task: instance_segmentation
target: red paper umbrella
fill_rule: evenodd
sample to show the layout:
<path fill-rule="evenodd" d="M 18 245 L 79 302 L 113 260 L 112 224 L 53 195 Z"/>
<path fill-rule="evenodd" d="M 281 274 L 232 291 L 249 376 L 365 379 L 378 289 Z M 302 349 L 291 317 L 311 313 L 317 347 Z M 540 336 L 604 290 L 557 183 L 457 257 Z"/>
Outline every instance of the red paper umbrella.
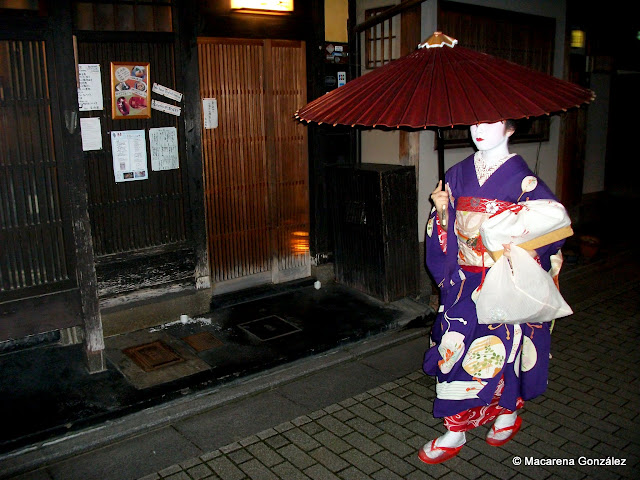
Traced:
<path fill-rule="evenodd" d="M 405 127 L 411 129 L 485 123 L 545 115 L 563 111 L 592 101 L 595 97 L 593 91 L 496 57 L 457 46 L 457 40 L 437 32 L 414 52 L 353 80 L 313 101 L 296 112 L 298 119 L 320 123 L 366 126 Z"/>

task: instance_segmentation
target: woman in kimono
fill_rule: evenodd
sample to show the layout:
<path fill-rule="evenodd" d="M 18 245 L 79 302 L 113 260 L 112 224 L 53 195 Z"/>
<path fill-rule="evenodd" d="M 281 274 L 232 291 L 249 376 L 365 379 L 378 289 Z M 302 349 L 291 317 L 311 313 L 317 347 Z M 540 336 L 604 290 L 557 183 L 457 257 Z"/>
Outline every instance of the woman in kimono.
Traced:
<path fill-rule="evenodd" d="M 515 130 L 515 122 L 508 120 L 494 123 L 471 126 L 471 135 L 478 151 L 447 171 L 444 186 L 441 181 L 431 196 L 434 206 L 427 224 L 426 264 L 440 290 L 440 306 L 431 334 L 430 347 L 425 356 L 423 367 L 426 374 L 437 376 L 436 395 L 433 410 L 434 417 L 443 417 L 447 433 L 425 444 L 419 453 L 419 459 L 430 464 L 440 463 L 458 454 L 466 440 L 465 431 L 494 421 L 485 439 L 490 445 L 499 446 L 509 441 L 520 429 L 522 421 L 517 412 L 527 400 L 542 394 L 546 390 L 550 345 L 550 323 L 529 323 L 518 325 L 478 323 L 475 301 L 486 272 L 494 262 L 483 246 L 479 233 L 480 224 L 492 215 L 520 201 L 555 198 L 547 186 L 534 175 L 520 155 L 508 153 L 508 140 Z M 529 252 L 547 272 L 560 261 L 560 241 Z"/>

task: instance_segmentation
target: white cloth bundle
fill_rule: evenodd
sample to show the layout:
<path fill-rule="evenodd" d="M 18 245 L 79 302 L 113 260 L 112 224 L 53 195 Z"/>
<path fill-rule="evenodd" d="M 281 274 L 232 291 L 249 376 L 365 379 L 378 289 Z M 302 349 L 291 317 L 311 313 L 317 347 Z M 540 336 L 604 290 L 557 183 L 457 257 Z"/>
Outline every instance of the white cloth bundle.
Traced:
<path fill-rule="evenodd" d="M 551 277 L 526 251 L 514 244 L 511 248 L 510 259 L 502 255 L 487 273 L 476 300 L 476 306 L 478 322 L 484 324 L 506 323 L 510 324 L 546 322 L 572 314 L 573 312 L 561 295 Z"/>
<path fill-rule="evenodd" d="M 570 219 L 563 205 L 556 201 L 544 199 L 527 201 L 514 204 L 513 208 L 505 210 L 484 221 L 480 228 L 480 234 L 485 247 L 495 261 L 502 255 L 503 244 L 515 244 L 527 250 L 532 250 L 568 237 L 573 234 L 570 224 Z"/>

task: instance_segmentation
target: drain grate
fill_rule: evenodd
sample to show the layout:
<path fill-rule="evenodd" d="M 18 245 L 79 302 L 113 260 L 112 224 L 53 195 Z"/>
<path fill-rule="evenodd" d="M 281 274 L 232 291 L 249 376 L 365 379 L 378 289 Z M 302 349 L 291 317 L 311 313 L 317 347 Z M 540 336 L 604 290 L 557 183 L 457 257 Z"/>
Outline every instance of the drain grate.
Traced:
<path fill-rule="evenodd" d="M 133 360 L 136 364 L 146 372 L 152 371 L 182 362 L 185 360 L 170 347 L 162 341 L 156 341 L 149 343 L 123 349 L 123 353 Z"/>
<path fill-rule="evenodd" d="M 281 318 L 275 315 L 270 316 L 237 325 L 238 327 L 255 336 L 262 341 L 271 340 L 300 331 L 301 329 Z"/>
<path fill-rule="evenodd" d="M 205 331 L 182 338 L 182 340 L 191 346 L 191 347 L 198 352 L 204 351 L 224 345 L 223 342 L 209 332 Z"/>

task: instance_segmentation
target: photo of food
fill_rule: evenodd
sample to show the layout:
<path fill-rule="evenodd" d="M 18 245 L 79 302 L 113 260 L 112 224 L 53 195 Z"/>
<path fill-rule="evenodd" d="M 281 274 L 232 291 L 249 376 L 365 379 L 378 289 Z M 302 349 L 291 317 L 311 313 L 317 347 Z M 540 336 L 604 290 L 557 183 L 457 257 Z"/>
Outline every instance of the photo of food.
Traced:
<path fill-rule="evenodd" d="M 111 62 L 112 109 L 112 118 L 117 119 L 142 118 L 150 118 L 151 114 L 150 104 L 148 100 L 149 70 L 149 64 L 132 63 L 122 62 Z"/>

